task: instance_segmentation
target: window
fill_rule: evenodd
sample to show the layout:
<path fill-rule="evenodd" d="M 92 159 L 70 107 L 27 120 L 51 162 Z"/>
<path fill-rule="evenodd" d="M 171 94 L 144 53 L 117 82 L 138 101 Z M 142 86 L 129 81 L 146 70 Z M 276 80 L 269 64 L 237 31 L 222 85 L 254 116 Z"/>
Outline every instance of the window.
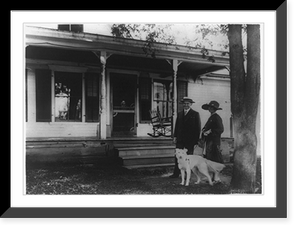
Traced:
<path fill-rule="evenodd" d="M 183 109 L 183 104 L 181 102 L 182 98 L 186 96 L 187 96 L 187 82 L 182 81 L 178 81 L 177 84 L 177 108 L 178 112 L 182 111 Z"/>
<path fill-rule="evenodd" d="M 85 74 L 86 96 L 86 121 L 89 122 L 95 122 L 99 121 L 99 74 L 93 73 L 87 73 Z"/>
<path fill-rule="evenodd" d="M 151 79 L 149 78 L 140 78 L 139 81 L 139 90 L 140 96 L 139 94 L 140 106 L 140 115 L 141 121 L 150 121 L 150 115 L 149 111 L 151 110 Z"/>
<path fill-rule="evenodd" d="M 25 121 L 28 122 L 28 70 L 26 67 L 25 74 Z"/>
<path fill-rule="evenodd" d="M 58 30 L 67 31 L 78 32 L 83 32 L 83 24 L 59 24 L 58 26 Z"/>
<path fill-rule="evenodd" d="M 75 121 L 79 122 L 82 121 L 82 75 L 83 74 L 79 73 L 55 72 L 55 121 L 58 122 Z"/>
<path fill-rule="evenodd" d="M 167 117 L 171 117 L 173 114 L 173 81 L 158 80 L 154 80 L 153 85 L 153 102 L 151 103 L 151 78 L 139 78 L 139 90 L 140 96 L 139 94 L 140 106 L 140 114 L 141 122 L 150 120 L 149 110 L 154 109 L 159 111 L 162 117 L 166 118 Z M 187 82 L 181 81 L 177 81 L 177 96 L 178 100 L 177 103 L 178 107 L 178 111 L 183 110 L 182 105 L 180 102 L 183 97 L 187 95 Z"/>
<path fill-rule="evenodd" d="M 158 81 L 156 79 L 153 85 L 154 89 L 153 90 L 154 97 L 153 98 L 154 102 L 153 103 L 153 109 L 156 109 L 160 114 L 163 118 L 170 117 L 172 116 L 173 112 L 172 106 L 173 94 L 173 83 L 170 81 Z"/>
<path fill-rule="evenodd" d="M 38 69 L 35 71 L 36 75 L 36 122 L 51 122 L 51 70 Z"/>

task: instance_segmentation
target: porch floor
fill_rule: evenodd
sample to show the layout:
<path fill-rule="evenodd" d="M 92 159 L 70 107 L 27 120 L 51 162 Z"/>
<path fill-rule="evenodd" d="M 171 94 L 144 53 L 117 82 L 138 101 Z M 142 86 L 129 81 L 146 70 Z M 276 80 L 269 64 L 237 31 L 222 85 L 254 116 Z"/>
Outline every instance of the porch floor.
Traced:
<path fill-rule="evenodd" d="M 105 139 L 98 139 L 100 138 L 93 136 L 95 137 L 26 137 L 26 141 L 32 142 L 33 141 L 127 141 L 146 140 L 144 141 L 153 140 L 158 140 L 156 141 L 163 140 L 172 140 L 172 138 L 168 137 L 155 137 L 155 138 L 148 136 L 143 136 L 139 137 L 135 136 L 127 137 L 126 136 L 122 137 L 118 136 L 119 137 L 109 137 Z"/>

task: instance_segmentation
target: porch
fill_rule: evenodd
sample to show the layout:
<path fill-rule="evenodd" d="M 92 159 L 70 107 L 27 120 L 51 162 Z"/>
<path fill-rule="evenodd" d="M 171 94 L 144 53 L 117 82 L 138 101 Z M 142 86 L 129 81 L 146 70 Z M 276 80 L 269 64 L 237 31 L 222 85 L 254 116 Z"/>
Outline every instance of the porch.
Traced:
<path fill-rule="evenodd" d="M 228 64 L 228 55 L 218 51 L 206 50 L 204 55 L 202 49 L 158 43 L 154 45 L 157 50 L 156 58 L 148 57 L 143 51 L 144 41 L 117 38 L 106 36 L 81 33 L 73 33 L 50 29 L 27 27 L 26 33 L 26 137 L 56 137 L 97 136 L 101 139 L 125 135 L 143 137 L 152 131 L 149 114 L 149 110 L 158 109 L 163 117 L 173 117 L 172 124 L 176 121 L 177 112 L 181 110 L 180 98 L 187 95 L 193 97 L 198 106 L 217 96 L 225 102 L 223 106 L 226 117 L 230 117 L 230 103 L 227 99 L 228 79 L 223 78 L 216 80 L 208 76 L 209 73 L 225 68 Z M 213 84 L 218 87 L 216 96 L 211 96 L 211 89 Z M 225 127 L 229 127 L 229 118 L 225 118 Z M 202 119 L 204 124 L 206 114 Z"/>
<path fill-rule="evenodd" d="M 104 140 L 100 140 L 96 137 L 70 137 L 60 138 L 41 137 L 37 138 L 26 138 L 26 163 L 40 163 L 59 162 L 65 164 L 96 165 L 106 163 L 117 163 L 124 167 L 129 169 L 140 168 L 163 167 L 169 167 L 174 165 L 174 152 L 175 146 L 172 142 L 172 138 L 164 137 L 153 138 L 151 137 L 122 137 L 108 138 Z M 221 149 L 224 160 L 226 163 L 230 162 L 230 158 L 233 152 L 233 138 L 221 138 Z"/>
<path fill-rule="evenodd" d="M 96 137 L 56 137 L 52 138 L 48 137 L 40 137 L 36 138 L 26 138 L 26 162 L 28 163 L 41 162 L 39 163 L 60 162 L 66 164 L 73 163 L 87 165 L 94 165 L 112 162 L 117 163 L 127 168 L 156 167 L 161 167 L 172 166 L 174 162 L 174 146 L 171 138 L 161 137 L 157 138 L 147 137 L 126 137 L 108 138 L 104 140 L 100 140 Z"/>
<path fill-rule="evenodd" d="M 195 110 L 200 110 L 202 104 L 206 103 L 213 98 L 221 103 L 225 130 L 224 136 L 230 137 L 230 109 L 229 80 L 228 75 L 210 76 L 210 73 L 223 69 L 229 65 L 229 56 L 224 52 L 159 43 L 154 44 L 157 51 L 155 58 L 149 57 L 143 52 L 145 41 L 140 41 L 93 34 L 79 33 L 42 28 L 26 27 L 26 60 L 25 83 L 26 95 L 25 99 L 26 135 L 26 157 L 28 161 L 60 161 L 65 163 L 74 162 L 81 164 L 95 164 L 105 161 L 118 161 L 127 168 L 174 165 L 174 145 L 170 137 L 158 137 L 154 138 L 146 135 L 152 132 L 151 120 L 149 110 L 157 109 L 163 117 L 173 117 L 170 121 L 172 126 L 176 120 L 177 112 L 182 111 L 180 101 L 183 96 L 190 96 L 196 101 Z M 207 120 L 208 115 L 204 114 L 201 118 L 202 125 Z M 229 150 L 229 143 L 225 142 L 224 149 Z"/>

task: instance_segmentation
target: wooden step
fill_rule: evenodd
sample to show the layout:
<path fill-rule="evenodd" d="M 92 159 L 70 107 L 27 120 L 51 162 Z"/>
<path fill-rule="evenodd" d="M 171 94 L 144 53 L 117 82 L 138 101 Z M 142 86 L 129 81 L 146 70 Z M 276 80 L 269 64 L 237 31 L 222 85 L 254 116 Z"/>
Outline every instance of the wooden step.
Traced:
<path fill-rule="evenodd" d="M 119 156 L 119 157 L 130 156 L 134 156 L 153 155 L 170 154 L 174 154 L 175 146 L 173 145 L 171 146 L 152 146 L 134 147 L 130 147 L 118 148 Z"/>
<path fill-rule="evenodd" d="M 156 168 L 154 169 L 159 168 L 165 168 L 174 167 L 174 163 L 167 163 L 163 164 L 154 164 L 140 165 L 136 165 L 124 166 L 124 168 L 131 169 L 143 169 L 146 168 L 144 169 Z"/>
<path fill-rule="evenodd" d="M 174 154 L 175 146 L 173 143 L 171 138 L 152 138 L 146 137 L 148 138 L 128 139 L 113 140 L 113 144 L 114 148 L 116 149 L 119 157 L 122 161 L 124 167 L 132 169 L 158 167 L 173 166 L 175 161 Z"/>
<path fill-rule="evenodd" d="M 134 156 L 126 156 L 122 157 L 123 162 L 123 166 L 141 166 L 145 165 L 164 164 L 170 164 L 170 165 L 174 164 L 175 158 L 174 159 L 174 154 L 163 154 L 159 155 L 152 155 Z"/>
<path fill-rule="evenodd" d="M 119 144 L 114 144 L 114 148 L 118 149 L 121 148 L 139 147 L 144 147 L 159 146 L 170 146 L 173 144 L 165 143 L 158 143 L 154 144 L 150 143 L 139 143 L 135 144 L 131 143 L 121 143 Z"/>
<path fill-rule="evenodd" d="M 172 145 L 172 139 L 170 138 L 153 138 L 146 137 L 142 138 L 108 138 L 107 140 L 108 142 L 112 142 L 114 147 L 129 146 L 149 145 Z"/>

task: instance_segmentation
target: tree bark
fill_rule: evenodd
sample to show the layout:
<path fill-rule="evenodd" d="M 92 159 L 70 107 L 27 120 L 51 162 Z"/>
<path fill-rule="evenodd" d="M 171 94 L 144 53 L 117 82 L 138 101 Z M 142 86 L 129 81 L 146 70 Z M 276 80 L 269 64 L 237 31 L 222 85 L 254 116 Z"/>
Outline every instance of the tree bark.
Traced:
<path fill-rule="evenodd" d="M 255 192 L 256 180 L 256 150 L 257 144 L 256 129 L 256 120 L 258 107 L 260 86 L 260 38 L 259 25 L 248 25 L 247 42 L 247 75 L 245 74 L 244 65 L 244 61 L 242 41 L 241 35 L 242 31 L 241 25 L 229 25 L 228 37 L 229 41 L 230 61 L 231 91 L 231 108 L 233 116 L 233 120 L 235 139 L 234 164 L 233 171 L 233 175 L 231 183 L 232 188 L 241 192 L 250 193 Z"/>

